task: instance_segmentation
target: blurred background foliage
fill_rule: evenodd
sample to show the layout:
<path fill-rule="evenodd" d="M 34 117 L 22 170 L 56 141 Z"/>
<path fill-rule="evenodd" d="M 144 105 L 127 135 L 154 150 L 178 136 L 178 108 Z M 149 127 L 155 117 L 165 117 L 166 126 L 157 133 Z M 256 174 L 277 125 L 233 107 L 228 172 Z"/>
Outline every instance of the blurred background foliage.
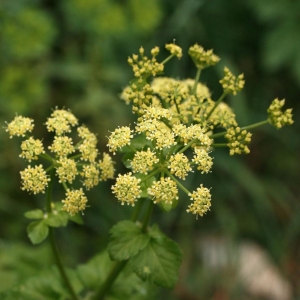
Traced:
<path fill-rule="evenodd" d="M 300 208 L 299 195 L 300 164 L 299 111 L 300 75 L 300 1 L 286 0 L 184 0 L 180 1 L 166 0 L 68 0 L 62 1 L 40 0 L 2 0 L 0 8 L 0 120 L 3 125 L 17 114 L 34 118 L 36 124 L 43 124 L 54 106 L 70 108 L 76 116 L 98 134 L 100 152 L 107 151 L 106 145 L 108 132 L 117 126 L 135 122 L 130 110 L 119 98 L 119 94 L 133 76 L 126 58 L 142 46 L 148 51 L 156 45 L 162 49 L 161 60 L 165 56 L 164 45 L 174 40 L 182 47 L 185 54 L 180 61 L 171 61 L 166 68 L 165 75 L 183 78 L 195 76 L 196 71 L 186 52 L 190 46 L 197 43 L 208 49 L 213 48 L 215 53 L 221 57 L 221 62 L 214 68 L 205 70 L 200 80 L 209 86 L 215 100 L 221 92 L 218 81 L 226 64 L 237 74 L 245 73 L 246 87 L 238 96 L 226 99 L 233 107 L 240 124 L 244 125 L 265 119 L 267 106 L 275 97 L 286 98 L 286 107 L 293 107 L 295 124 L 279 131 L 267 126 L 254 132 L 250 156 L 228 157 L 228 150 L 213 151 L 214 165 L 212 174 L 191 176 L 185 183 L 191 190 L 201 183 L 212 188 L 213 204 L 211 211 L 201 219 L 196 220 L 185 212 L 188 199 L 184 198 L 177 209 L 169 213 L 163 213 L 156 208 L 154 220 L 181 245 L 185 256 L 180 281 L 174 292 L 161 291 L 161 296 L 170 299 L 262 299 L 248 296 L 245 291 L 232 288 L 223 272 L 211 275 L 208 267 L 203 277 L 204 264 L 199 255 L 202 237 L 225 238 L 236 243 L 251 240 L 263 247 L 291 285 L 294 299 L 300 298 Z M 43 206 L 43 197 L 28 195 L 19 189 L 19 171 L 27 165 L 19 157 L 19 140 L 11 139 L 3 129 L 0 133 L 0 166 L 0 221 L 0 274 L 0 292 L 13 287 L 41 269 L 53 264 L 44 244 L 39 247 L 30 246 L 25 230 L 28 221 L 23 217 L 24 211 Z M 117 221 L 127 218 L 132 209 L 120 206 L 110 193 L 110 184 L 103 184 L 89 193 L 92 208 L 85 211 L 85 227 L 71 225 L 57 232 L 59 243 L 67 265 L 71 267 L 83 262 L 104 248 L 108 238 L 108 229 Z M 36 126 L 35 135 L 42 137 L 45 132 L 44 126 Z M 118 162 L 116 166 L 119 172 L 124 172 L 123 166 Z"/>

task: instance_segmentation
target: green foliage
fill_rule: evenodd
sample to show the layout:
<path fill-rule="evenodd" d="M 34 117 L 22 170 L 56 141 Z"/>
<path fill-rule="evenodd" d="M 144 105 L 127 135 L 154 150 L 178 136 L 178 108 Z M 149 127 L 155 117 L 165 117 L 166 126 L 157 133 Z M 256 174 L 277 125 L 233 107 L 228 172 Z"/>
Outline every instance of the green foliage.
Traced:
<path fill-rule="evenodd" d="M 43 118 L 48 108 L 69 107 L 98 133 L 100 148 L 104 148 L 107 142 L 107 130 L 132 121 L 129 116 L 129 110 L 120 104 L 117 96 L 128 81 L 129 73 L 125 60 L 142 44 L 146 46 L 146 50 L 154 45 L 162 46 L 174 39 L 185 48 L 196 42 L 203 44 L 206 48 L 214 48 L 222 57 L 222 64 L 227 65 L 237 74 L 243 72 L 246 78 L 245 90 L 234 99 L 228 99 L 243 124 L 260 119 L 260 109 L 266 110 L 267 100 L 278 95 L 285 97 L 289 106 L 295 107 L 295 117 L 299 119 L 299 89 L 300 67 L 298 1 L 273 0 L 237 1 L 204 1 L 186 0 L 179 3 L 175 1 L 142 1 L 138 0 L 120 1 L 84 1 L 77 0 L 57 1 L 21 0 L 15 1 L 3 0 L 0 9 L 1 22 L 0 95 L 0 118 L 3 124 L 15 114 L 28 114 L 36 119 Z M 172 210 L 166 215 L 154 211 L 154 218 L 163 228 L 164 232 L 174 234 L 182 247 L 184 239 L 188 239 L 188 250 L 196 252 L 191 256 L 185 255 L 185 266 L 188 260 L 193 261 L 188 274 L 184 274 L 186 281 L 173 295 L 168 294 L 162 298 L 185 298 L 177 291 L 187 289 L 194 295 L 199 295 L 200 287 L 204 299 L 213 297 L 212 293 L 222 293 L 232 299 L 242 299 L 229 293 L 230 288 L 221 283 L 223 278 L 204 273 L 198 250 L 198 236 L 211 235 L 226 236 L 239 242 L 249 238 L 264 246 L 293 284 L 295 297 L 300 295 L 297 273 L 292 272 L 299 266 L 300 257 L 296 250 L 299 243 L 299 170 L 299 125 L 296 121 L 294 128 L 284 129 L 284 134 L 278 135 L 269 129 L 258 131 L 251 145 L 251 154 L 245 159 L 232 159 L 227 164 L 222 155 L 216 155 L 213 173 L 206 178 L 199 176 L 207 186 L 218 185 L 212 189 L 214 209 L 204 218 L 195 222 L 187 218 L 183 207 L 179 205 L 181 213 Z M 1 245 L 0 265 L 1 269 L 0 290 L 11 290 L 12 285 L 18 285 L 48 265 L 51 255 L 45 251 L 38 252 L 41 246 L 28 249 L 21 244 L 6 242 L 24 238 L 24 228 L 28 223 L 23 217 L 24 211 L 43 206 L 40 196 L 35 203 L 33 198 L 15 188 L 19 178 L 20 162 L 14 158 L 18 155 L 14 142 L 7 141 L 1 132 L 0 139 L 2 160 L 0 164 L 1 224 L 0 234 L 5 241 Z M 108 238 L 106 229 L 130 213 L 131 208 L 114 206 L 109 186 L 103 184 L 100 189 L 90 193 L 94 199 L 88 212 L 78 220 L 85 218 L 86 227 L 85 231 L 74 225 L 59 229 L 58 242 L 69 257 L 82 261 L 103 247 Z M 95 276 L 93 280 L 89 277 L 81 284 L 89 290 L 97 289 L 97 274 L 103 278 L 98 282 L 104 282 L 107 272 L 113 265 L 106 253 L 98 264 L 91 260 L 91 271 Z M 47 226 L 60 226 L 63 222 L 60 215 L 57 220 L 53 215 L 45 224 L 43 220 L 44 210 L 31 211 L 25 216 L 44 225 L 32 227 L 43 229 L 35 231 L 37 242 Z M 178 64 L 170 64 L 166 70 L 175 76 L 194 77 L 194 70 L 185 55 Z M 135 284 L 123 285 L 119 295 L 109 295 L 110 299 L 133 299 L 142 295 L 146 285 L 133 273 L 139 293 L 120 293 Z M 215 82 L 211 89 L 214 95 L 219 92 L 217 76 L 223 71 L 217 67 L 215 71 L 209 71 L 203 75 L 203 82 Z M 5 294 L 8 299 L 25 299 L 24 295 L 11 291 Z M 200 178 L 195 175 L 185 181 L 192 188 Z M 133 153 L 127 151 L 123 160 L 127 168 Z M 125 268 L 120 277 L 126 279 L 132 272 Z M 208 280 L 200 286 L 198 279 L 201 275 Z M 52 299 L 60 299 L 56 291 Z M 113 209 L 107 210 L 107 205 L 112 205 Z M 144 299 L 152 298 L 147 294 Z M 121 163 L 115 167 L 121 169 Z M 67 264 L 74 262 L 70 258 Z M 94 286 L 87 286 L 92 281 Z"/>
<path fill-rule="evenodd" d="M 121 221 L 110 230 L 111 238 L 108 247 L 108 251 L 112 259 L 120 261 L 129 259 L 129 265 L 140 278 L 168 288 L 173 288 L 178 279 L 178 272 L 182 258 L 182 254 L 180 248 L 175 242 L 168 238 L 160 231 L 156 225 L 152 226 L 146 233 L 142 232 L 141 226 L 129 221 Z"/>

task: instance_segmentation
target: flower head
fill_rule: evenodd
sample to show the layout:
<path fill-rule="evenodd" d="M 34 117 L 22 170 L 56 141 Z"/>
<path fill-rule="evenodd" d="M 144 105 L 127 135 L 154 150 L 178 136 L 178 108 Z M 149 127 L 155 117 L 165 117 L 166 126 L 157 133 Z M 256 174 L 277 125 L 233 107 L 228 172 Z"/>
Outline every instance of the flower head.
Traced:
<path fill-rule="evenodd" d="M 134 173 L 139 173 L 146 174 L 153 169 L 153 166 L 159 162 L 159 160 L 156 156 L 154 152 L 152 152 L 148 147 L 147 151 L 140 151 L 136 152 L 132 161 L 131 162 L 131 166 Z"/>
<path fill-rule="evenodd" d="M 24 170 L 20 172 L 23 187 L 22 185 L 21 190 L 26 190 L 35 194 L 40 193 L 44 193 L 50 179 L 47 176 L 45 170 L 44 170 L 42 165 L 38 165 L 33 168 L 29 166 Z"/>
<path fill-rule="evenodd" d="M 182 51 L 181 47 L 180 47 L 173 43 L 169 43 L 171 44 L 166 44 L 165 47 L 169 52 L 170 50 L 170 53 L 180 59 L 182 56 Z"/>
<path fill-rule="evenodd" d="M 197 44 L 194 44 L 196 45 L 190 47 L 188 53 L 191 57 L 193 60 L 195 64 L 198 69 L 203 69 L 207 67 L 212 66 L 219 62 L 219 57 L 214 54 L 213 55 L 213 50 L 204 51 L 203 47 L 202 47 Z"/>
<path fill-rule="evenodd" d="M 140 182 L 141 180 L 133 176 L 131 172 L 127 174 L 121 175 L 120 173 L 118 176 L 115 185 L 112 186 L 112 190 L 116 197 L 121 203 L 123 205 L 125 204 L 134 206 L 136 201 L 139 199 L 142 191 L 140 187 Z"/>
<path fill-rule="evenodd" d="M 39 155 L 43 153 L 45 153 L 43 145 L 41 141 L 41 140 L 30 137 L 30 138 L 22 142 L 21 147 L 22 152 L 19 156 L 23 158 L 29 160 L 27 161 L 31 162 L 31 160 L 37 160 Z"/>
<path fill-rule="evenodd" d="M 267 111 L 268 113 L 268 119 L 270 123 L 278 129 L 279 129 L 286 125 L 290 125 L 293 124 L 292 115 L 292 109 L 286 109 L 283 113 L 282 108 L 285 103 L 285 99 L 281 100 L 277 98 L 272 101 L 272 102 Z"/>
<path fill-rule="evenodd" d="M 140 79 L 141 83 L 143 78 L 146 78 L 151 75 L 156 77 L 156 74 L 162 73 L 164 68 L 163 64 L 157 62 L 156 57 L 158 55 L 159 49 L 160 48 L 156 47 L 151 51 L 152 58 L 150 59 L 144 55 L 144 49 L 142 46 L 139 50 L 140 59 L 139 61 L 139 56 L 134 54 L 132 58 L 128 58 L 128 62 L 131 66 L 133 70 L 134 76 Z"/>
<path fill-rule="evenodd" d="M 168 164 L 168 168 L 170 169 L 171 174 L 173 174 L 178 177 L 182 179 L 185 179 L 188 174 L 188 172 L 192 171 L 192 169 L 189 161 L 187 157 L 182 153 L 177 153 L 171 156 Z"/>
<path fill-rule="evenodd" d="M 76 163 L 73 159 L 69 159 L 65 157 L 62 157 L 56 162 L 60 165 L 56 168 L 56 172 L 59 178 L 59 182 L 68 182 L 71 184 L 74 180 L 78 172 L 77 168 Z"/>
<path fill-rule="evenodd" d="M 108 179 L 113 179 L 114 177 L 115 170 L 114 165 L 114 163 L 110 155 L 106 153 L 103 153 L 103 159 L 98 162 L 98 166 L 100 170 L 100 181 L 104 181 Z"/>
<path fill-rule="evenodd" d="M 152 185 L 147 191 L 149 195 L 153 197 L 154 204 L 155 203 L 163 202 L 171 204 L 174 200 L 178 199 L 178 191 L 176 183 L 168 177 L 161 177 L 159 181 L 155 181 Z"/>
<path fill-rule="evenodd" d="M 251 136 L 253 135 L 249 132 L 245 130 L 243 130 L 239 127 L 230 127 L 229 129 L 228 127 L 225 137 L 229 141 L 227 145 L 229 147 L 230 151 L 230 155 L 246 153 L 246 154 L 250 153 L 250 148 L 249 150 L 248 145 L 251 141 Z"/>
<path fill-rule="evenodd" d="M 75 148 L 74 148 L 72 139 L 70 137 L 64 136 L 56 136 L 55 135 L 54 140 L 52 145 L 48 147 L 50 151 L 54 152 L 57 155 L 61 157 L 65 157 L 74 152 L 75 152 Z"/>
<path fill-rule="evenodd" d="M 202 216 L 210 209 L 211 203 L 211 197 L 210 190 L 206 188 L 201 184 L 197 189 L 197 190 L 190 194 L 188 195 L 192 198 L 190 199 L 194 202 L 192 204 L 188 206 L 187 212 L 190 212 L 197 215 L 196 217 L 198 217 L 198 215 Z"/>
<path fill-rule="evenodd" d="M 232 93 L 231 94 L 235 95 L 240 91 L 243 89 L 245 83 L 243 74 L 241 74 L 237 77 L 233 75 L 227 67 L 225 67 L 224 70 L 224 75 L 223 79 L 220 80 L 220 82 L 223 88 L 224 92 L 224 93 L 228 94 Z"/>
<path fill-rule="evenodd" d="M 109 151 L 113 152 L 114 155 L 116 151 L 124 146 L 129 145 L 132 137 L 133 137 L 132 132 L 132 131 L 129 127 L 125 126 L 121 127 L 118 127 L 115 131 L 111 133 L 107 146 L 109 147 Z"/>
<path fill-rule="evenodd" d="M 11 139 L 14 136 L 20 136 L 24 137 L 26 132 L 30 132 L 32 131 L 34 126 L 33 121 L 34 120 L 26 117 L 19 116 L 15 116 L 14 120 L 7 124 L 6 131 L 7 133 L 8 131 Z"/>
<path fill-rule="evenodd" d="M 194 157 L 192 161 L 197 165 L 197 169 L 201 171 L 202 175 L 203 173 L 207 173 L 210 171 L 213 164 L 212 158 L 209 155 L 208 151 L 200 147 L 195 147 L 194 150 Z"/>
<path fill-rule="evenodd" d="M 78 124 L 78 120 L 77 119 L 71 112 L 64 110 L 55 109 L 51 115 L 48 119 L 46 123 L 47 129 L 50 132 L 55 131 L 56 135 L 61 135 L 67 132 L 71 132 L 71 126 L 74 126 Z"/>
<path fill-rule="evenodd" d="M 100 174 L 99 170 L 96 165 L 92 164 L 88 164 L 90 165 L 84 165 L 83 168 L 82 173 L 81 171 L 80 175 L 85 178 L 83 184 L 86 188 L 88 190 L 93 187 L 97 185 L 99 182 L 99 174 Z"/>
<path fill-rule="evenodd" d="M 85 210 L 86 206 L 88 200 L 83 191 L 81 187 L 79 190 L 72 190 L 68 189 L 66 193 L 66 198 L 62 201 L 63 205 L 62 210 L 67 212 L 72 216 L 81 211 Z"/>

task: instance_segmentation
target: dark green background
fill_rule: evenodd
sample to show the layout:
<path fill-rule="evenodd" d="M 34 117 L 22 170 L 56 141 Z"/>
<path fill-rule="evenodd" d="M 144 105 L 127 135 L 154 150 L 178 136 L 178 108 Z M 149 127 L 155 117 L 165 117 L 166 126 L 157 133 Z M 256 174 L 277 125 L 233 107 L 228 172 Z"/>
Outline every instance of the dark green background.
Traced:
<path fill-rule="evenodd" d="M 54 106 L 68 108 L 98 136 L 100 152 L 106 151 L 107 135 L 118 125 L 133 124 L 134 120 L 129 108 L 117 97 L 133 76 L 126 58 L 136 52 L 142 44 L 146 51 L 158 45 L 162 50 L 159 58 L 165 59 L 164 45 L 175 40 L 183 49 L 184 55 L 180 61 L 174 60 L 167 65 L 165 75 L 180 78 L 195 77 L 196 70 L 187 54 L 187 48 L 196 43 L 213 50 L 222 59 L 216 67 L 203 71 L 201 81 L 209 86 L 215 100 L 222 93 L 218 81 L 226 64 L 235 74 L 244 73 L 246 81 L 245 89 L 237 96 L 225 99 L 234 109 L 241 126 L 266 119 L 266 110 L 273 98 L 286 99 L 286 107 L 293 107 L 295 125 L 278 131 L 270 126 L 255 130 L 248 156 L 229 157 L 227 148 L 213 152 L 214 160 L 213 172 L 208 175 L 193 175 L 185 182 L 189 189 L 194 189 L 201 183 L 212 188 L 212 210 L 199 220 L 184 212 L 189 200 L 184 196 L 177 209 L 169 213 L 155 210 L 153 222 L 158 222 L 164 231 L 181 245 L 185 256 L 179 284 L 175 292 L 161 293 L 169 299 L 262 299 L 248 296 L 244 288 L 234 283 L 234 276 L 226 268 L 216 271 L 206 267 L 200 256 L 202 241 L 212 237 L 218 241 L 225 239 L 236 245 L 248 241 L 255 242 L 263 248 L 292 286 L 294 299 L 300 296 L 299 278 L 300 274 L 300 175 L 299 101 L 300 91 L 300 1 L 284 0 L 188 0 L 182 1 L 164 0 L 66 0 L 62 1 L 22 0 L 2 0 L 0 8 L 0 120 L 3 125 L 17 114 L 35 118 L 35 135 L 49 140 L 43 124 Z M 30 246 L 25 229 L 28 222 L 23 215 L 25 211 L 44 206 L 43 196 L 29 195 L 19 189 L 19 172 L 27 163 L 18 158 L 20 139 L 9 139 L 4 129 L 0 131 L 0 221 L 0 292 L 8 289 L 53 263 L 47 249 L 47 242 L 38 247 Z M 93 189 L 89 194 L 91 209 L 85 210 L 85 227 L 72 225 L 57 232 L 61 249 L 67 265 L 71 267 L 83 262 L 105 247 L 109 228 L 116 222 L 129 216 L 131 209 L 120 206 L 110 192 L 110 182 Z M 119 161 L 116 166 L 119 172 L 125 171 Z M 59 189 L 56 197 L 61 197 Z"/>

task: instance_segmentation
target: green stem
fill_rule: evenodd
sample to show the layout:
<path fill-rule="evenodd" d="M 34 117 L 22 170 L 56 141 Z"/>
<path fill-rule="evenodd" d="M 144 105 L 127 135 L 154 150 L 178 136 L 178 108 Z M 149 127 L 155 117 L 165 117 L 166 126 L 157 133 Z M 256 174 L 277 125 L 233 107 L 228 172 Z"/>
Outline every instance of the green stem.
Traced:
<path fill-rule="evenodd" d="M 221 96 L 217 101 L 214 106 L 208 114 L 206 118 L 206 120 L 209 120 L 210 117 L 214 111 L 217 107 L 227 94 L 227 93 L 224 92 Z"/>
<path fill-rule="evenodd" d="M 269 122 L 268 120 L 263 120 L 265 121 L 262 121 L 255 123 L 254 124 L 243 127 L 241 127 L 241 130 L 247 130 L 256 128 L 270 123 Z M 228 131 L 224 131 L 216 134 L 213 134 L 209 137 L 213 139 L 224 136 L 227 132 Z"/>
<path fill-rule="evenodd" d="M 46 153 L 40 153 L 42 154 L 38 155 L 46 160 L 51 162 L 52 164 L 54 160 L 50 155 L 49 155 Z"/>
<path fill-rule="evenodd" d="M 139 199 L 139 201 L 137 201 L 137 205 L 136 203 L 135 208 L 132 214 L 130 219 L 132 222 L 136 222 L 137 219 L 141 209 L 143 201 L 143 199 Z"/>
<path fill-rule="evenodd" d="M 114 265 L 105 281 L 98 291 L 92 299 L 96 300 L 100 300 L 104 299 L 104 297 L 109 290 L 116 279 L 127 263 L 129 261 L 128 260 L 124 261 L 116 262 Z M 142 230 L 144 232 L 143 228 L 147 228 L 148 223 L 151 215 L 152 210 L 151 208 L 151 212 L 148 206 L 148 208 L 144 219 L 142 227 Z M 140 200 L 136 209 L 131 218 L 132 221 L 135 222 L 140 211 L 142 206 Z M 153 201 L 151 201 L 152 203 L 153 205 Z"/>
<path fill-rule="evenodd" d="M 165 64 L 174 57 L 174 55 L 170 55 L 170 56 L 166 58 L 162 63 L 161 61 L 161 64 Z"/>
<path fill-rule="evenodd" d="M 184 147 L 179 151 L 176 153 L 182 153 L 192 145 L 195 141 L 196 140 L 193 140 L 191 141 Z"/>
<path fill-rule="evenodd" d="M 110 288 L 113 283 L 116 279 L 119 274 L 123 269 L 125 266 L 127 262 L 128 261 L 119 261 L 121 262 L 116 262 L 110 272 L 106 280 L 103 284 L 100 289 L 92 299 L 97 300 L 102 300 L 107 292 Z"/>
<path fill-rule="evenodd" d="M 140 230 L 144 233 L 146 233 L 149 221 L 150 221 L 151 215 L 153 211 L 154 205 L 154 203 L 150 198 L 149 203 L 149 204 L 144 218 L 142 226 L 142 230 Z"/>
<path fill-rule="evenodd" d="M 197 71 L 194 84 L 192 92 L 193 95 L 196 96 L 198 83 L 200 78 L 201 71 L 202 70 L 198 68 Z"/>
<path fill-rule="evenodd" d="M 51 227 L 49 227 L 49 234 L 50 242 L 53 254 L 54 254 L 55 261 L 60 273 L 67 288 L 72 298 L 72 299 L 76 300 L 80 300 L 79 299 L 70 282 L 64 267 L 61 260 L 56 243 L 55 244 L 54 229 Z"/>
<path fill-rule="evenodd" d="M 174 177 L 176 176 L 174 176 L 167 170 L 165 170 L 165 173 L 171 178 L 173 179 L 171 180 L 174 180 L 181 190 L 187 194 L 188 195 L 191 193 Z"/>
<path fill-rule="evenodd" d="M 210 145 L 214 148 L 227 147 L 228 147 L 228 145 L 224 143 L 219 143 L 218 144 L 214 144 Z"/>
<path fill-rule="evenodd" d="M 54 234 L 54 230 L 53 228 L 49 226 L 49 236 L 51 248 L 53 253 L 56 264 L 66 287 L 71 295 L 72 299 L 76 300 L 80 300 L 79 299 L 72 286 L 70 282 L 64 267 L 61 260 L 55 240 Z M 46 202 L 47 212 L 51 214 L 52 208 L 51 206 L 52 192 L 54 177 L 54 169 L 53 169 L 50 176 L 51 178 L 46 194 Z"/>

